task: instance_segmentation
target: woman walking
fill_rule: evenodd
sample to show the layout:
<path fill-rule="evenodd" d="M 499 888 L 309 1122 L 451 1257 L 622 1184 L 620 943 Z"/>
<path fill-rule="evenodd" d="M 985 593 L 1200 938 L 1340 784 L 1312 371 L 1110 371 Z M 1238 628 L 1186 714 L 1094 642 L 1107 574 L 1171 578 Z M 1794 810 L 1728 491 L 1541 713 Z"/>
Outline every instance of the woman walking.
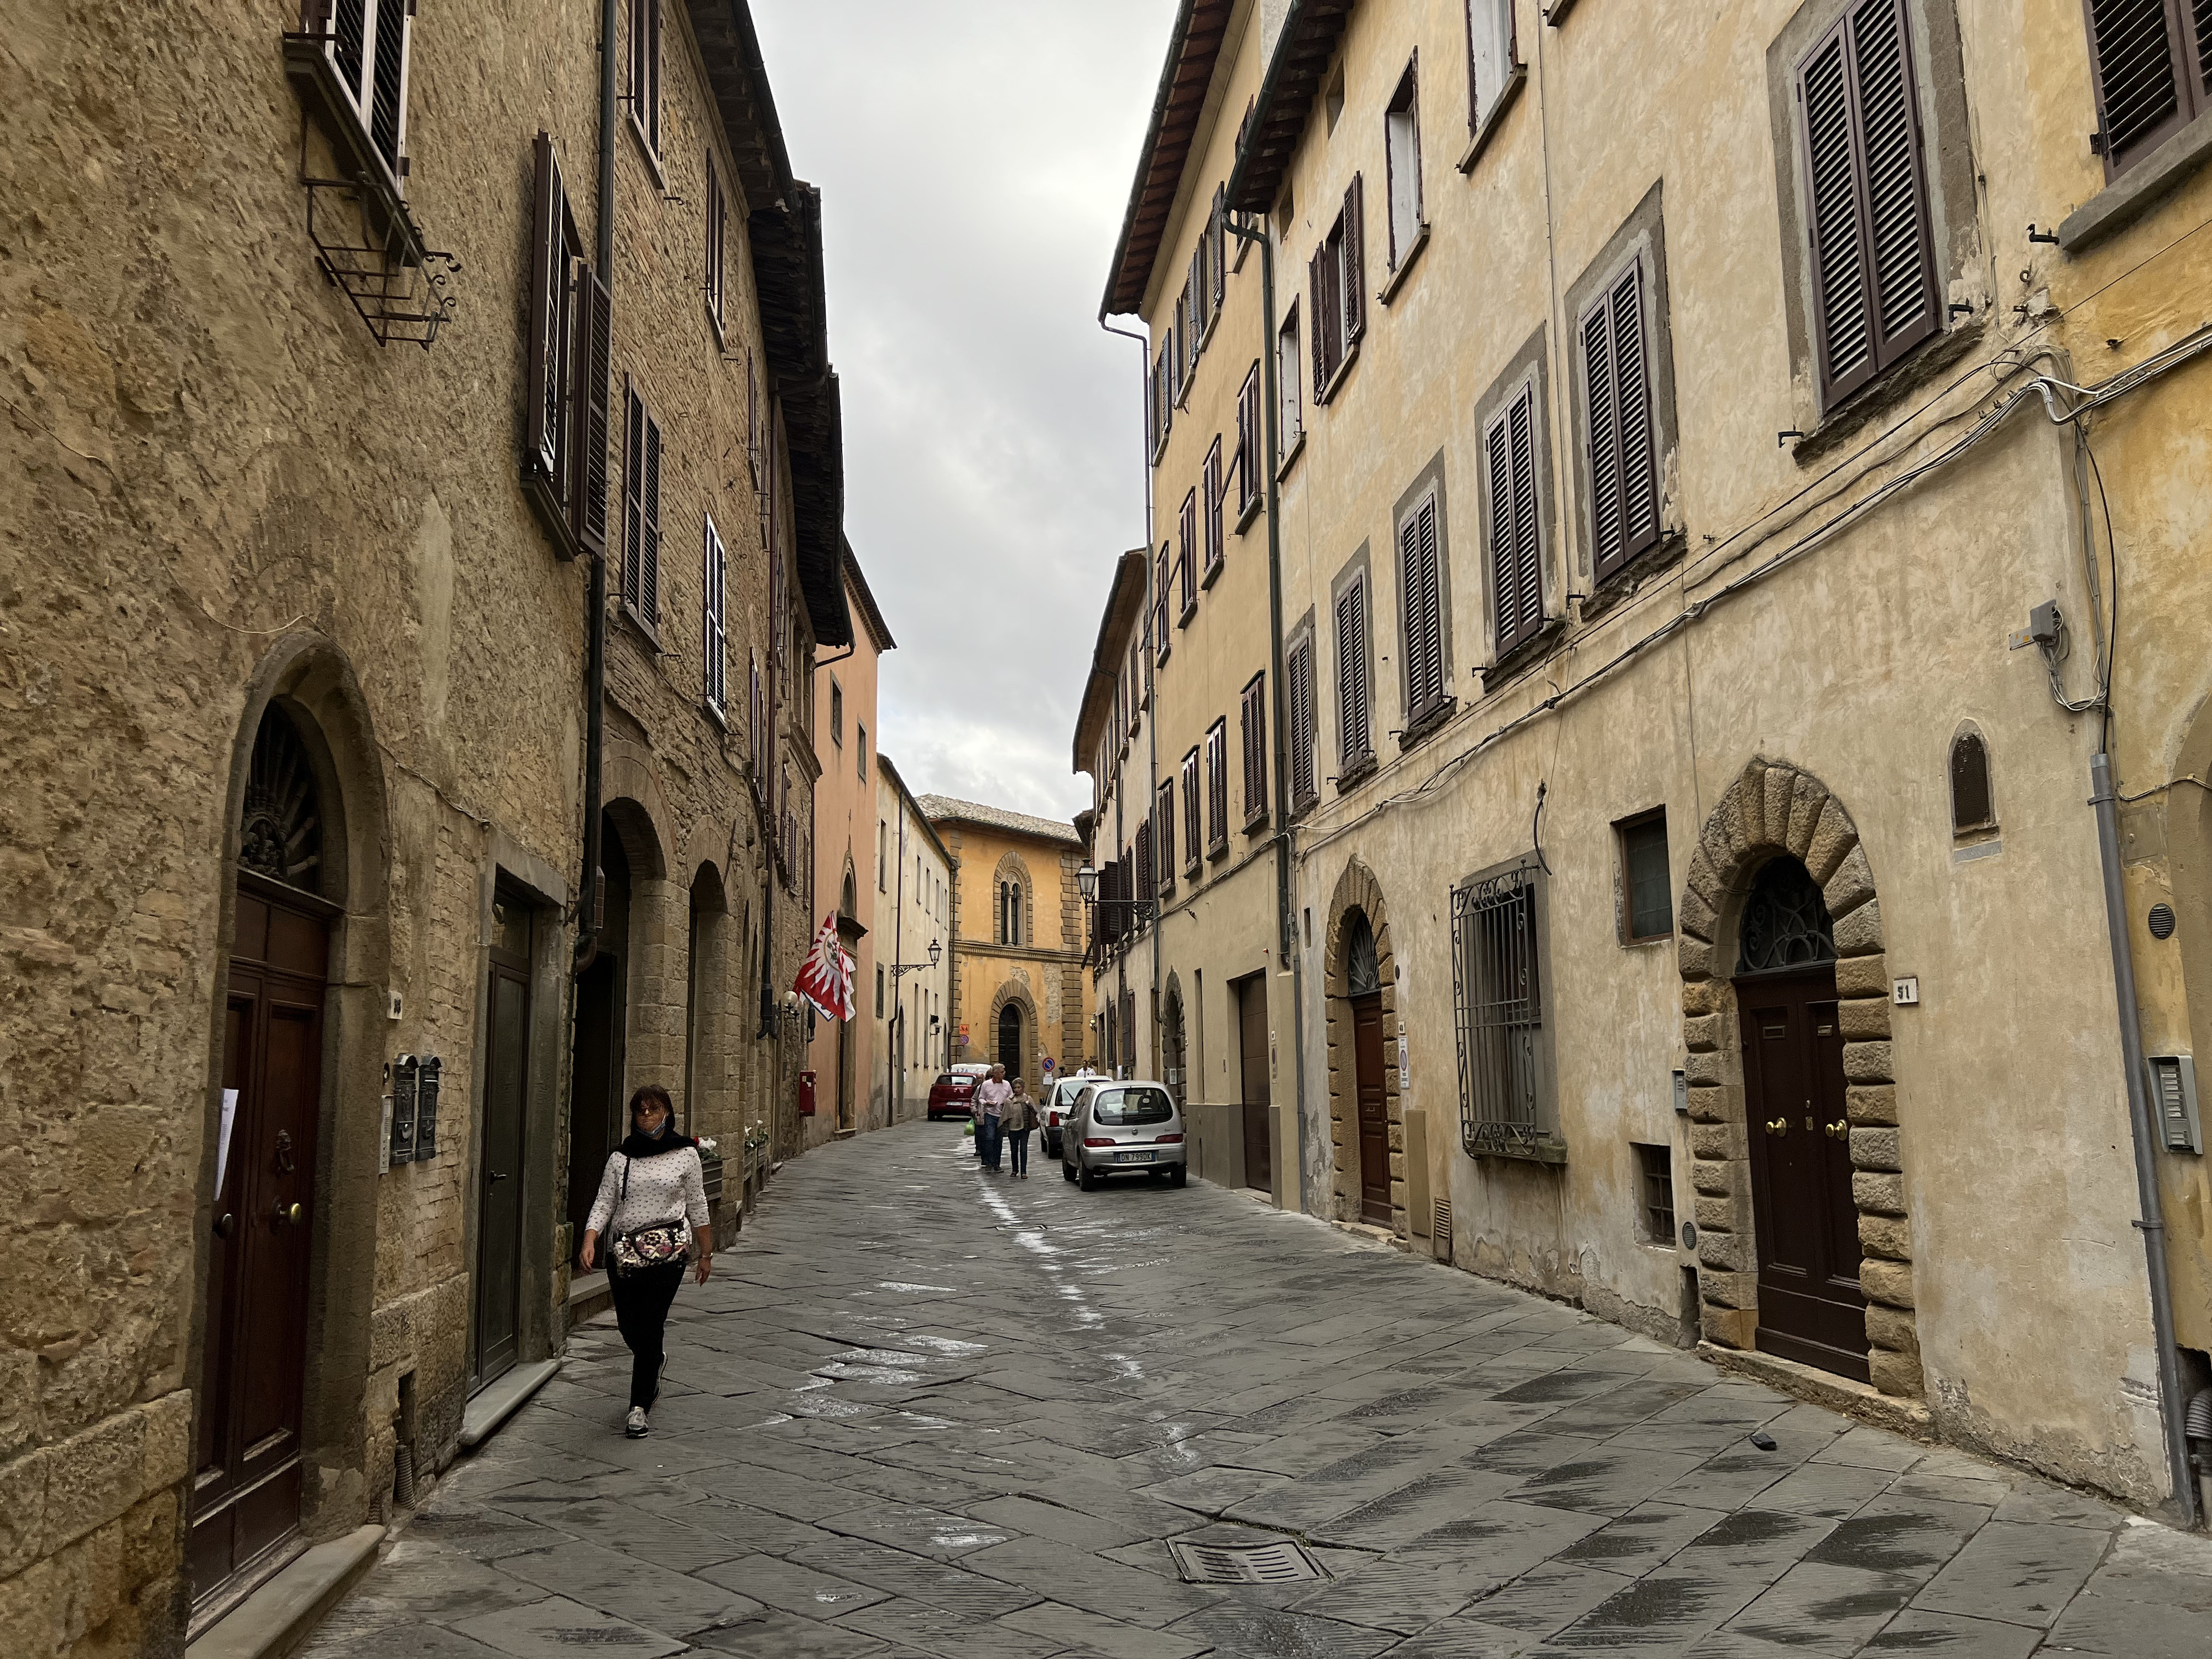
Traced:
<path fill-rule="evenodd" d="M 1004 1064 L 994 1064 L 986 1080 L 977 1087 L 975 1097 L 979 1112 L 979 1154 L 986 1169 L 995 1173 L 1001 1169 L 1001 1146 L 1006 1121 L 1003 1115 L 1014 1091 L 1006 1081 Z"/>
<path fill-rule="evenodd" d="M 690 1252 L 696 1252 L 696 1279 L 702 1285 L 709 1279 L 712 1239 L 696 1142 L 673 1129 L 672 1097 L 660 1085 L 646 1085 L 634 1092 L 629 1103 L 631 1132 L 610 1158 L 587 1220 L 579 1259 L 586 1271 L 593 1267 L 602 1234 L 607 1237 L 606 1262 L 619 1329 L 634 1358 L 626 1434 L 630 1439 L 646 1437 L 665 1359 L 665 1325 Z"/>
<path fill-rule="evenodd" d="M 1026 1178 L 1030 1133 L 1040 1126 L 1036 1102 L 1030 1097 L 1024 1083 L 1017 1082 L 1015 1096 L 1006 1106 L 1006 1132 L 1011 1148 L 1011 1168 L 1015 1178 Z"/>

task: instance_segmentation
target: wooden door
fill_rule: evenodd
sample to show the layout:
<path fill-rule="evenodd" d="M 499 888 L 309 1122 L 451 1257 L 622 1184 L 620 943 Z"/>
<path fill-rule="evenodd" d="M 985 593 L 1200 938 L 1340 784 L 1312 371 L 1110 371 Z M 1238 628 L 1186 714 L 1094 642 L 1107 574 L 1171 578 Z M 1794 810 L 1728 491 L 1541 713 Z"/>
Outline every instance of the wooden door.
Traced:
<path fill-rule="evenodd" d="M 1389 1164 L 1389 1127 L 1385 1099 L 1385 1060 L 1381 994 L 1371 993 L 1351 999 L 1353 1029 L 1362 1220 L 1384 1228 L 1393 1224 Z"/>
<path fill-rule="evenodd" d="M 1272 1146 L 1270 1130 L 1267 1019 L 1265 975 L 1258 974 L 1231 983 L 1237 1008 L 1241 1065 L 1241 1104 L 1246 1186 L 1265 1192 L 1273 1192 Z"/>
<path fill-rule="evenodd" d="M 235 906 L 235 937 L 227 994 L 223 1088 L 238 1091 L 221 1188 L 216 1194 L 188 1545 L 193 1596 L 201 1603 L 283 1545 L 298 1529 L 301 1496 L 301 1443 L 328 933 L 322 905 L 271 883 L 241 875 Z"/>
<path fill-rule="evenodd" d="M 518 1356 L 525 1147 L 524 1122 L 528 1078 L 529 985 L 526 968 L 501 959 L 495 947 L 489 985 L 488 1063 L 483 1095 L 483 1134 L 481 1152 L 476 1296 L 477 1382 L 481 1387 L 511 1369 Z"/>
<path fill-rule="evenodd" d="M 1827 965 L 1801 972 L 1738 980 L 1736 985 L 1744 1052 L 1747 1115 L 1759 1264 L 1759 1348 L 1864 1382 L 1869 1376 L 1856 1206 L 1852 1196 L 1843 1057 L 1833 967 Z"/>

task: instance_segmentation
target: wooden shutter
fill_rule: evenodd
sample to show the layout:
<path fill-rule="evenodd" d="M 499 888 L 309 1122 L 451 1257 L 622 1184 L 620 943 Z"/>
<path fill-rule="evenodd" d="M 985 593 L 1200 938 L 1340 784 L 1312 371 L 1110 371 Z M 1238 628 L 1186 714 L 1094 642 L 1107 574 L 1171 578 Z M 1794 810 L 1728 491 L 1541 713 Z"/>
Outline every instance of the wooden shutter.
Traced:
<path fill-rule="evenodd" d="M 1218 720 L 1206 732 L 1206 837 L 1209 849 L 1225 843 L 1226 834 L 1225 720 Z"/>
<path fill-rule="evenodd" d="M 1182 597 L 1183 607 L 1187 610 L 1196 603 L 1198 522 L 1196 490 L 1188 493 L 1180 511 L 1178 529 Z"/>
<path fill-rule="evenodd" d="M 1408 723 L 1418 720 L 1441 703 L 1445 694 L 1443 658 L 1440 580 L 1435 495 L 1428 495 L 1401 527 L 1399 538 L 1401 595 L 1405 643 Z"/>
<path fill-rule="evenodd" d="M 1261 488 L 1259 471 L 1263 463 L 1261 427 L 1261 365 L 1255 362 L 1240 392 L 1238 408 L 1238 447 L 1237 467 L 1238 478 L 1240 518 L 1257 500 Z"/>
<path fill-rule="evenodd" d="M 1201 799 L 1200 789 L 1199 750 L 1194 747 L 1182 762 L 1187 867 L 1194 872 L 1200 862 L 1202 852 Z"/>
<path fill-rule="evenodd" d="M 1151 821 L 1147 819 L 1139 824 L 1135 843 L 1135 896 L 1141 900 L 1151 900 L 1157 892 Z"/>
<path fill-rule="evenodd" d="M 1289 736 L 1290 790 L 1294 801 L 1310 799 L 1316 792 L 1314 778 L 1313 642 L 1310 634 L 1294 644 L 1286 663 Z"/>
<path fill-rule="evenodd" d="M 642 463 L 646 410 L 634 386 L 626 381 L 623 514 L 623 551 L 620 597 L 623 604 L 635 614 L 641 611 L 644 524 L 643 502 L 644 468 Z"/>
<path fill-rule="evenodd" d="M 704 280 L 708 307 L 719 338 L 724 327 L 724 248 L 726 234 L 726 205 L 714 152 L 709 149 L 706 159 L 706 267 Z"/>
<path fill-rule="evenodd" d="M 1815 47 L 1800 67 L 1797 89 L 1802 146 L 1809 192 L 1808 231 L 1823 398 L 1829 402 L 1842 398 L 1939 331 L 1941 321 L 1917 102 L 1903 0 L 1861 0 Z"/>
<path fill-rule="evenodd" d="M 564 409 L 561 370 L 569 273 L 566 223 L 570 215 L 551 137 L 541 130 L 533 146 L 534 178 L 527 374 L 526 453 L 528 465 L 561 493 L 565 483 L 561 466 Z"/>
<path fill-rule="evenodd" d="M 1326 240 L 1310 261 L 1311 305 L 1310 353 L 1314 388 L 1313 403 L 1317 409 L 1325 400 L 1330 367 L 1325 344 L 1324 319 L 1330 314 L 1327 272 L 1333 256 Z"/>
<path fill-rule="evenodd" d="M 1267 805 L 1266 722 L 1263 675 L 1257 676 L 1245 687 L 1241 701 L 1240 722 L 1245 822 L 1249 824 L 1264 813 Z"/>
<path fill-rule="evenodd" d="M 404 159 L 405 106 L 415 0 L 367 0 L 373 20 L 374 37 L 367 124 L 372 146 L 384 161 L 395 182 L 403 182 L 407 170 Z M 342 13 L 349 9 L 342 3 L 337 9 Z"/>
<path fill-rule="evenodd" d="M 579 264 L 575 283 L 575 342 L 570 355 L 572 384 L 569 498 L 572 532 L 580 548 L 592 556 L 604 556 L 606 545 L 608 471 L 611 415 L 611 301 L 607 287 L 590 266 Z"/>
<path fill-rule="evenodd" d="M 1225 489 L 1222 463 L 1220 439 L 1218 434 L 1208 452 L 1204 465 L 1204 483 L 1206 491 L 1205 549 L 1207 570 L 1212 571 L 1223 559 L 1224 541 L 1223 509 Z"/>
<path fill-rule="evenodd" d="M 726 708 L 725 586 L 726 567 L 724 550 L 710 514 L 704 517 L 702 588 L 703 684 L 705 702 L 719 715 Z"/>
<path fill-rule="evenodd" d="M 1499 657 L 1535 633 L 1543 621 L 1540 572 L 1540 517 L 1536 490 L 1534 389 L 1527 386 L 1492 422 L 1485 434 L 1484 448 L 1486 473 L 1495 651 Z"/>
<path fill-rule="evenodd" d="M 630 46 L 632 117 L 655 157 L 660 151 L 660 82 L 662 22 L 660 0 L 632 0 Z"/>
<path fill-rule="evenodd" d="M 1173 779 L 1166 779 L 1158 785 L 1154 817 L 1158 825 L 1157 845 L 1158 879 L 1163 885 L 1172 885 L 1176 871 L 1175 787 Z"/>
<path fill-rule="evenodd" d="M 1659 532 L 1654 438 L 1643 301 L 1641 258 L 1631 263 L 1579 325 L 1588 404 L 1594 574 L 1601 580 L 1657 541 Z"/>
<path fill-rule="evenodd" d="M 1154 630 L 1158 659 L 1164 659 L 1170 648 L 1170 584 L 1171 577 L 1170 557 L 1168 548 L 1164 544 L 1154 560 Z"/>
<path fill-rule="evenodd" d="M 1209 223 L 1212 271 L 1212 302 L 1217 313 L 1225 301 L 1227 216 L 1224 184 L 1217 185 Z"/>
<path fill-rule="evenodd" d="M 2088 0 L 2088 22 L 2101 143 L 2109 176 L 2145 155 L 2212 103 L 2212 4 L 2206 0 Z"/>
<path fill-rule="evenodd" d="M 1342 355 L 1348 355 L 1351 346 L 1361 337 L 1364 328 L 1364 221 L 1362 177 L 1355 173 L 1346 191 L 1343 216 L 1342 267 Z"/>
<path fill-rule="evenodd" d="M 1367 612 L 1364 576 L 1349 585 L 1337 599 L 1334 608 L 1339 711 L 1340 769 L 1347 770 L 1370 754 L 1367 664 Z"/>

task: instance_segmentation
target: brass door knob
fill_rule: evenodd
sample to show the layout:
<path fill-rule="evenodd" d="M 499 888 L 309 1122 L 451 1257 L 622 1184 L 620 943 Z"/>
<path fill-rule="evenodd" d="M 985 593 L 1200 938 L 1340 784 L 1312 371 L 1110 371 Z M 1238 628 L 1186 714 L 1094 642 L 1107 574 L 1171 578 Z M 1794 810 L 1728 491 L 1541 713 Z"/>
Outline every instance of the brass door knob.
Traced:
<path fill-rule="evenodd" d="M 1839 1140 L 1848 1139 L 1849 1127 L 1847 1120 L 1840 1120 L 1826 1127 L 1826 1133 L 1832 1137 Z"/>
<path fill-rule="evenodd" d="M 1788 1120 L 1784 1118 L 1779 1118 L 1767 1121 L 1765 1127 L 1770 1134 L 1786 1135 L 1789 1127 Z"/>
<path fill-rule="evenodd" d="M 280 1225 L 289 1224 L 296 1225 L 301 1222 L 304 1213 L 303 1206 L 297 1202 L 287 1206 L 280 1201 L 274 1206 L 272 1219 L 275 1224 Z"/>
<path fill-rule="evenodd" d="M 235 1228 L 235 1218 L 232 1212 L 226 1212 L 215 1221 L 213 1230 L 217 1237 L 228 1239 L 232 1237 Z"/>

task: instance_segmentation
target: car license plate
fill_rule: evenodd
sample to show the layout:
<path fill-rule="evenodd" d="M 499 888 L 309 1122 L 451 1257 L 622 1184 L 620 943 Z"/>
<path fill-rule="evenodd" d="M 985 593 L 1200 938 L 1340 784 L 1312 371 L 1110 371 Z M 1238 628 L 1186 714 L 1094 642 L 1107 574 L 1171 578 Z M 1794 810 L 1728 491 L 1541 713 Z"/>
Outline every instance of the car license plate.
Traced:
<path fill-rule="evenodd" d="M 1116 1162 L 1127 1164 L 1152 1162 L 1156 1154 L 1150 1151 L 1133 1152 L 1121 1152 L 1116 1153 Z"/>

